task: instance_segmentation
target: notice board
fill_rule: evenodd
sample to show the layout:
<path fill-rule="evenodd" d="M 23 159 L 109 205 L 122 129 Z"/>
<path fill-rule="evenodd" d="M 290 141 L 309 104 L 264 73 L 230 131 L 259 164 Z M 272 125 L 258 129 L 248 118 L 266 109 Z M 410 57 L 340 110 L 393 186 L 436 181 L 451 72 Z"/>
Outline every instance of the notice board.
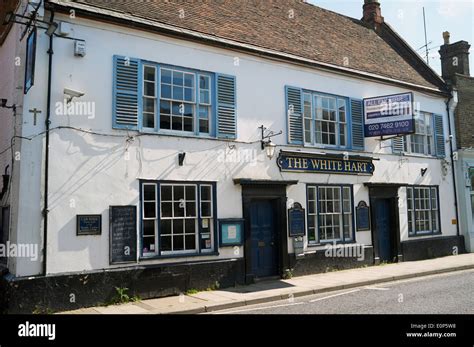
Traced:
<path fill-rule="evenodd" d="M 136 206 L 129 205 L 131 206 L 110 206 L 109 211 L 110 244 L 110 248 L 109 252 L 111 264 L 136 262 L 137 256 L 137 210 Z"/>

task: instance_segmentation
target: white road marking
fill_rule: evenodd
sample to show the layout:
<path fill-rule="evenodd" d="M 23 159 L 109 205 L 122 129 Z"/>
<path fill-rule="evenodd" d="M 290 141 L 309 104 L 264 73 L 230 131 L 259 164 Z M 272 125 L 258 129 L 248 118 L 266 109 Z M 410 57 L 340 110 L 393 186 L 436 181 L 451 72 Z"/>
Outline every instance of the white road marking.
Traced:
<path fill-rule="evenodd" d="M 262 310 L 284 307 L 300 305 L 304 304 L 306 302 L 299 302 L 297 303 L 284 304 L 253 308 L 249 308 L 245 309 L 228 311 L 224 312 L 217 312 L 214 314 L 230 314 L 234 313 L 251 311 Z M 312 300 L 308 301 L 311 302 L 315 302 L 331 298 L 360 291 L 360 289 L 355 289 L 350 291 L 332 295 Z"/>
<path fill-rule="evenodd" d="M 309 301 L 310 303 L 319 301 L 339 296 L 356 292 L 360 291 L 360 289 L 355 289 L 350 291 L 341 293 L 328 296 L 316 299 L 311 300 Z"/>
<path fill-rule="evenodd" d="M 269 306 L 264 307 L 252 308 L 237 310 L 222 312 L 217 312 L 214 314 L 230 314 L 240 312 L 252 311 L 257 310 L 262 310 L 274 308 L 282 307 L 299 305 L 303 304 L 303 302 L 300 302 L 296 303 L 285 304 Z"/>
<path fill-rule="evenodd" d="M 383 291 L 390 290 L 390 288 L 380 287 L 365 287 L 365 289 L 372 290 L 376 290 Z"/>

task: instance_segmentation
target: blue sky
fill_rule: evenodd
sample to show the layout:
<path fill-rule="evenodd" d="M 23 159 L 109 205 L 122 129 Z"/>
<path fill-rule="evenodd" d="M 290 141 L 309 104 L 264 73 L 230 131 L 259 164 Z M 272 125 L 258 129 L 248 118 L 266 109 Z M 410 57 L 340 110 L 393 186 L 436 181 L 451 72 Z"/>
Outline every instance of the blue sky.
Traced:
<path fill-rule="evenodd" d="M 443 44 L 442 31 L 449 31 L 451 35 L 451 43 L 461 40 L 467 41 L 471 44 L 470 65 L 471 75 L 474 75 L 474 0 L 380 0 L 383 18 L 421 55 L 425 57 L 425 50 L 417 50 L 424 45 L 423 12 L 423 7 L 425 7 L 427 30 L 427 42 L 433 41 L 430 45 L 430 66 L 440 74 L 439 46 Z M 308 0 L 311 4 L 358 19 L 362 18 L 362 6 L 365 0 Z"/>

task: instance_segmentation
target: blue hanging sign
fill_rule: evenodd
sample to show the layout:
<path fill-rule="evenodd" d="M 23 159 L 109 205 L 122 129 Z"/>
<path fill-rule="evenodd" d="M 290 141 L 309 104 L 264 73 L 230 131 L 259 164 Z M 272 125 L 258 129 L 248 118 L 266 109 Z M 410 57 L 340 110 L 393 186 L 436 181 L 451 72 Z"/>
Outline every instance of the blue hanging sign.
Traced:
<path fill-rule="evenodd" d="M 281 171 L 292 172 L 326 173 L 334 173 L 360 175 L 373 175 L 375 168 L 371 158 L 363 157 L 350 157 L 344 158 L 344 155 L 321 155 L 305 154 L 285 152 L 282 151 L 277 159 L 277 164 Z"/>
<path fill-rule="evenodd" d="M 373 137 L 387 135 L 399 135 L 413 133 L 414 129 L 413 93 L 409 92 L 400 94 L 385 96 L 369 98 L 364 99 L 364 133 L 365 137 Z"/>

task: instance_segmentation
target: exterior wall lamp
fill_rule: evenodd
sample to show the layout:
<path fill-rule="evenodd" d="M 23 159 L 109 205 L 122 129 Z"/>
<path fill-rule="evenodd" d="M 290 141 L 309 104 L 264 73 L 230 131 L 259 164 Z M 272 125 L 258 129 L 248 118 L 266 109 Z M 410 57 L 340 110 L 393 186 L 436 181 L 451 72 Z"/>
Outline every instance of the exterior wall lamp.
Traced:
<path fill-rule="evenodd" d="M 263 144 L 264 148 L 265 148 L 266 154 L 269 159 L 272 159 L 275 153 L 276 145 L 270 140 L 269 140 Z"/>
<path fill-rule="evenodd" d="M 258 128 L 261 129 L 261 150 L 265 150 L 266 154 L 269 159 L 272 159 L 275 153 L 276 145 L 271 140 L 272 137 L 275 136 L 282 134 L 282 130 L 277 133 L 272 132 L 274 131 L 268 131 L 265 135 L 265 131 L 268 130 L 264 125 L 262 125 Z"/>
<path fill-rule="evenodd" d="M 179 166 L 183 166 L 185 157 L 186 156 L 186 152 L 180 152 L 178 155 L 178 162 Z"/>

